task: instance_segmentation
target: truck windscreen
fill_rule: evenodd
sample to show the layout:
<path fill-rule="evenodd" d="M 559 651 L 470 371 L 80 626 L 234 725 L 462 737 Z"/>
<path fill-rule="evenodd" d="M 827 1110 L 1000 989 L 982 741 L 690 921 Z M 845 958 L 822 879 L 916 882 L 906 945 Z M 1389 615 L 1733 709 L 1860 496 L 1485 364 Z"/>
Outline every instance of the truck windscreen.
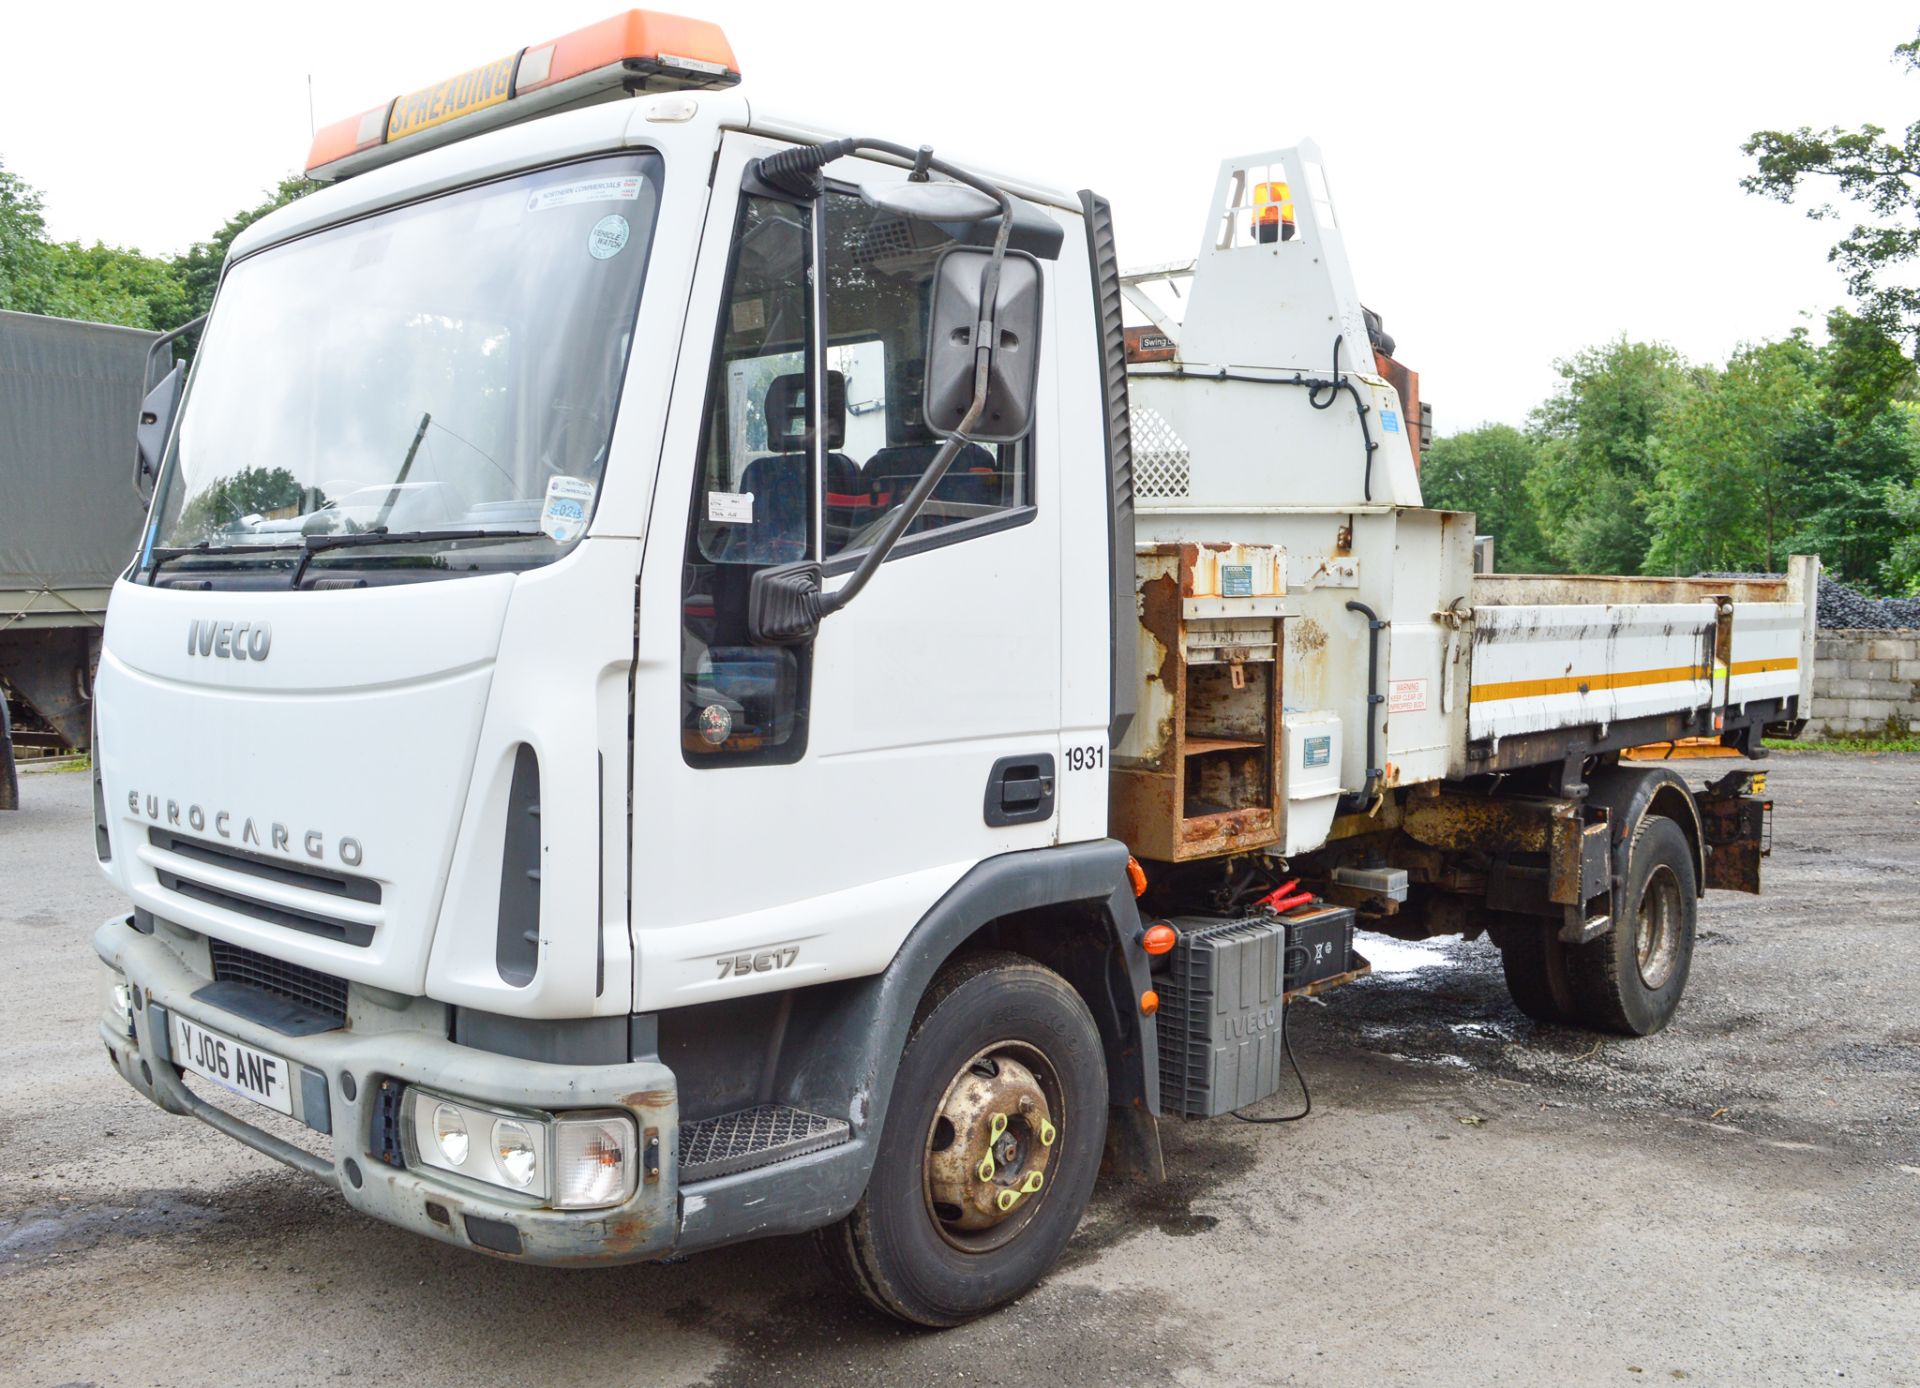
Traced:
<path fill-rule="evenodd" d="M 555 558 L 583 533 L 601 483 L 657 211 L 661 163 L 655 154 L 625 154 L 523 174 L 401 206 L 264 249 L 229 268 L 198 356 L 142 561 L 210 573 L 292 569 L 296 574 L 403 560 L 417 567 L 423 550 L 485 551 L 490 565 L 526 566 Z"/>

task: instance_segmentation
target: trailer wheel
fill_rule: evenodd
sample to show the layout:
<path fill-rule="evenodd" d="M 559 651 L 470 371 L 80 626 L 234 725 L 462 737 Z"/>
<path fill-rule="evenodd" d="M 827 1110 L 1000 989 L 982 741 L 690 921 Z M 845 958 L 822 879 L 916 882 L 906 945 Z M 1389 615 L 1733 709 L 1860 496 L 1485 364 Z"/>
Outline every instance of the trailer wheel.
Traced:
<path fill-rule="evenodd" d="M 968 957 L 941 973 L 920 1005 L 903 1053 L 867 1190 L 848 1218 L 818 1234 L 822 1251 L 837 1273 L 874 1306 L 904 1320 L 929 1327 L 955 1326 L 1017 1299 L 1051 1269 L 1080 1221 L 1092 1189 L 1104 1146 L 1108 1093 L 1100 1031 L 1082 999 L 1059 975 L 1017 954 L 995 953 Z"/>
<path fill-rule="evenodd" d="M 1517 916 L 1501 933 L 1498 942 L 1509 996 L 1520 1010 L 1535 1021 L 1552 1024 L 1566 1023 L 1575 1016 L 1575 1006 L 1565 963 L 1566 948 L 1554 935 L 1552 928 L 1532 919 Z"/>
<path fill-rule="evenodd" d="M 1693 851 L 1681 827 L 1669 818 L 1649 814 L 1640 822 L 1630 846 L 1625 887 L 1615 906 L 1613 923 L 1605 934 L 1586 945 L 1566 949 L 1567 972 L 1580 1022 L 1588 1026 L 1639 1037 L 1663 1029 L 1676 1010 L 1688 978 L 1695 936 L 1698 896 Z"/>

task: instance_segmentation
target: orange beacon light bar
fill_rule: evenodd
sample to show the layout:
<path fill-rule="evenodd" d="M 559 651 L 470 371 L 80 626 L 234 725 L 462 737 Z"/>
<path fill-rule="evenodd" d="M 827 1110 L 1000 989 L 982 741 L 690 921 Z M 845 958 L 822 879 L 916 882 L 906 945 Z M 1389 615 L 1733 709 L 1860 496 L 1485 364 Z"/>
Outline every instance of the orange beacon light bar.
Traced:
<path fill-rule="evenodd" d="M 321 129 L 314 138 L 305 170 L 309 179 L 333 181 L 466 136 L 559 110 L 615 99 L 634 93 L 732 86 L 741 76 L 725 34 L 713 23 L 650 11 L 632 10 L 548 42 L 524 48 Z"/>

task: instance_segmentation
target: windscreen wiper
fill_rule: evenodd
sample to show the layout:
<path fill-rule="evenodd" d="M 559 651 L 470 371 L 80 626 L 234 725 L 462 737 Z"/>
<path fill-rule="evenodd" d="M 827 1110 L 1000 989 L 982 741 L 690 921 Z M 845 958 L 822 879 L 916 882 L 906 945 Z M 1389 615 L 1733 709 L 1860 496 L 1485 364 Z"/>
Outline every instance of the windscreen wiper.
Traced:
<path fill-rule="evenodd" d="M 299 539 L 256 544 L 214 545 L 206 541 L 191 546 L 177 547 L 154 547 L 149 550 L 149 585 L 154 586 L 160 568 L 166 563 L 177 558 L 193 556 L 227 557 L 253 554 L 291 548 L 304 542 Z"/>
<path fill-rule="evenodd" d="M 543 535 L 542 531 L 451 529 L 390 532 L 383 526 L 361 531 L 304 537 L 304 550 L 293 570 L 290 586 L 297 589 L 310 560 L 318 553 L 334 549 L 393 544 L 466 540 L 483 540 L 494 541 L 534 538 Z"/>

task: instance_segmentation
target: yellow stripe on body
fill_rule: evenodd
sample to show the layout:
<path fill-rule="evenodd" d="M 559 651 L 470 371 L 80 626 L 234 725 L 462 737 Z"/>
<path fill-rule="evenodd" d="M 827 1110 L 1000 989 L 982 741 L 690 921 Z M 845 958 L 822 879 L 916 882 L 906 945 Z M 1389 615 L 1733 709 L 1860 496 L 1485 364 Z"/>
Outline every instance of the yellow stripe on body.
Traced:
<path fill-rule="evenodd" d="M 1731 666 L 1731 672 L 1734 676 L 1795 670 L 1799 667 L 1797 657 L 1774 657 L 1742 661 L 1734 661 Z"/>
<path fill-rule="evenodd" d="M 1590 693 L 1605 690 L 1669 683 L 1699 681 L 1709 678 L 1697 667 L 1689 666 L 1660 669 L 1500 682 L 1473 686 L 1468 694 L 1471 704 L 1568 693 Z"/>

